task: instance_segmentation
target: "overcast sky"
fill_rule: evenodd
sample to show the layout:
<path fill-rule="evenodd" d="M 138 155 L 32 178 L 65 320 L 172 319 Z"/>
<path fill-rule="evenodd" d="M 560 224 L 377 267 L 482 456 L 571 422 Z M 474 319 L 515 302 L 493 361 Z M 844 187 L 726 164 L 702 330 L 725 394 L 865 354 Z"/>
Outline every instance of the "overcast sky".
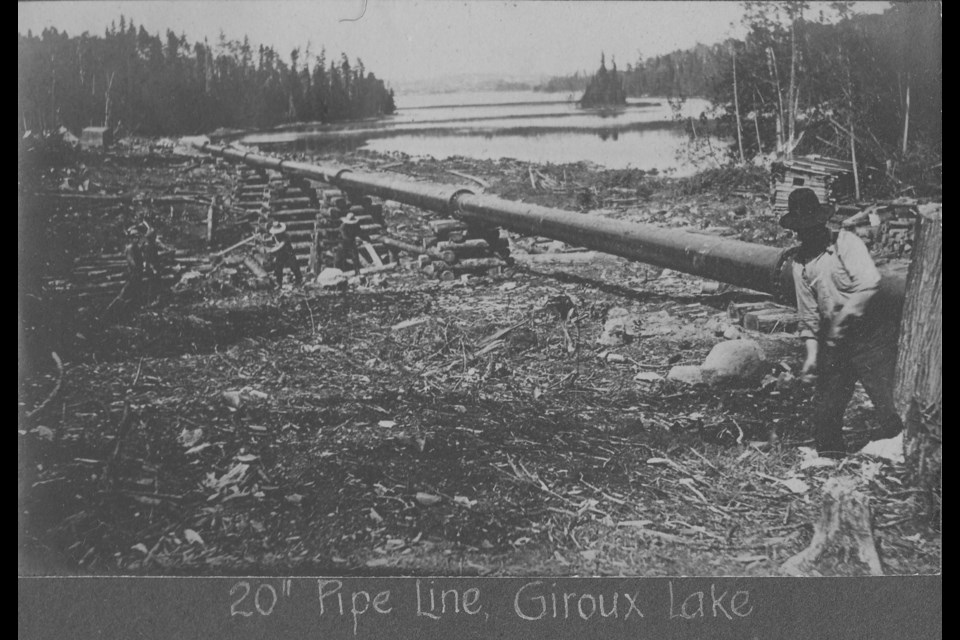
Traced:
<path fill-rule="evenodd" d="M 122 14 L 154 34 L 169 29 L 186 34 L 190 42 L 207 38 L 214 43 L 222 30 L 229 39 L 248 35 L 254 44 L 272 45 L 286 58 L 292 48 L 312 42 L 315 53 L 323 45 L 329 56 L 345 52 L 352 58 L 361 57 L 367 68 L 388 81 L 398 82 L 456 74 L 563 74 L 596 67 L 602 49 L 622 66 L 639 58 L 689 47 L 698 42 L 713 44 L 731 35 L 742 36 L 740 3 L 732 2 L 576 2 L 469 0 L 328 0 L 299 1 L 171 0 L 145 2 L 127 0 L 83 2 L 18 2 L 18 32 L 25 33 L 30 28 L 36 33 L 51 25 L 74 36 L 85 31 L 98 35 Z M 867 10 L 882 10 L 888 3 L 865 4 Z"/>

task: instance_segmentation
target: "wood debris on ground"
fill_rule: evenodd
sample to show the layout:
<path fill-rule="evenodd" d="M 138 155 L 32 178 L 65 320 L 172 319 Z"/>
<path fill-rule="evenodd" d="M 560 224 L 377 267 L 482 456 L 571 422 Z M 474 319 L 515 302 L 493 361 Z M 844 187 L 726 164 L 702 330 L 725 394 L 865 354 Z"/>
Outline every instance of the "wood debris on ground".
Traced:
<path fill-rule="evenodd" d="M 426 279 L 414 268 L 401 267 L 335 291 L 310 288 L 260 289 L 239 266 L 243 246 L 162 301 L 108 323 L 81 310 L 48 331 L 44 340 L 62 341 L 60 371 L 46 349 L 20 387 L 18 445 L 22 572 L 41 556 L 61 572 L 154 574 L 287 573 L 485 575 L 771 575 L 812 541 L 824 487 L 832 477 L 848 477 L 871 498 L 875 544 L 884 573 L 933 573 L 941 568 L 940 524 L 924 519 L 924 498 L 911 488 L 901 465 L 859 453 L 834 466 L 811 462 L 802 449 L 811 439 L 803 420 L 810 393 L 792 374 L 801 366 L 788 312 L 773 306 L 768 325 L 741 326 L 729 316 L 759 302 L 749 291 L 710 289 L 699 279 L 614 258 L 521 264 L 494 276 L 444 282 Z M 386 161 L 391 170 L 440 181 L 484 180 L 487 192 L 624 219 L 682 227 L 727 226 L 742 240 L 785 244 L 788 240 L 752 195 L 764 185 L 748 176 L 682 183 L 633 171 L 601 173 L 580 165 L 534 167 L 514 161 Z M 712 389 L 666 379 L 673 366 L 699 364 L 732 326 L 762 343 L 770 366 L 763 381 L 741 389 Z M 205 164 L 185 172 L 184 160 L 143 173 L 143 187 L 159 192 L 200 191 L 199 199 L 230 186 L 229 168 Z M 86 204 L 62 200 L 56 242 L 83 227 L 79 246 L 109 251 L 129 213 L 111 209 L 98 221 L 100 239 L 87 226 L 94 217 Z M 204 207 L 163 204 L 164 237 L 203 256 Z M 617 306 L 639 319 L 636 334 L 619 346 L 596 345 L 609 310 Z M 387 225 L 399 237 L 428 231 L 430 217 L 407 206 L 391 206 Z M 121 193 L 133 171 L 120 159 L 88 167 L 91 181 Z M 871 438 L 871 417 L 861 394 L 848 413 L 850 445 L 858 448 Z M 511 236 L 517 252 L 566 249 Z M 355 155 L 356 164 L 383 164 L 385 157 Z M 565 314 L 544 302 L 572 300 Z"/>

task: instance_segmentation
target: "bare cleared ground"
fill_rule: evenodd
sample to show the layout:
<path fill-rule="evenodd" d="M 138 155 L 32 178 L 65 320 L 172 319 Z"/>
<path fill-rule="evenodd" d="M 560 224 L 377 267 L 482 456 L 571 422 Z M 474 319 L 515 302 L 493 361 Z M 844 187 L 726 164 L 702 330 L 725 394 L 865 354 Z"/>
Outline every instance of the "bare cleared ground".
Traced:
<path fill-rule="evenodd" d="M 205 283 L 109 324 L 83 309 L 59 320 L 57 347 L 66 360 L 62 389 L 50 406 L 29 420 L 25 415 L 49 394 L 59 376 L 42 358 L 39 372 L 22 378 L 18 389 L 19 573 L 458 575 L 773 575 L 781 562 L 807 545 L 819 510 L 819 487 L 832 475 L 854 476 L 871 498 L 878 547 L 888 574 L 937 573 L 941 565 L 941 526 L 900 468 L 854 454 L 837 467 L 800 470 L 800 445 L 810 444 L 803 418 L 811 392 L 798 383 L 721 390 L 634 379 L 640 371 L 665 375 L 674 364 L 698 364 L 719 340 L 707 323 L 732 301 L 756 298 L 747 291 L 702 295 L 698 279 L 600 255 L 595 261 L 519 265 L 500 277 L 439 283 L 410 268 L 376 276 L 344 293 L 309 288 L 251 292 L 241 281 Z M 447 168 L 488 180 L 491 193 L 631 220 L 697 228 L 725 226 L 745 240 L 781 244 L 788 240 L 765 212 L 763 177 L 730 172 L 683 181 L 575 166 L 534 168 L 567 189 L 532 188 L 526 164 L 401 159 L 342 153 L 329 159 L 454 182 Z M 85 158 L 98 183 L 117 189 L 224 191 L 231 177 L 227 166 L 153 165 Z M 76 245 L 92 249 L 116 248 L 119 229 L 138 213 L 122 209 L 81 211 L 62 205 L 49 219 L 99 231 Z M 204 210 L 187 206 L 171 212 L 150 210 L 168 243 L 196 249 Z M 595 345 L 607 311 L 619 305 L 640 315 L 639 337 L 615 349 Z M 758 336 L 774 372 L 799 369 L 800 347 L 790 335 Z M 846 416 L 850 451 L 870 440 L 873 413 L 860 393 Z M 578 348 L 569 353 L 558 316 L 544 302 L 560 292 L 577 299 L 579 321 L 569 330 Z M 396 206 L 387 221 L 395 233 L 414 237 L 428 216 Z M 517 254 L 530 242 L 516 237 Z M 604 199 L 635 201 L 605 206 Z"/>

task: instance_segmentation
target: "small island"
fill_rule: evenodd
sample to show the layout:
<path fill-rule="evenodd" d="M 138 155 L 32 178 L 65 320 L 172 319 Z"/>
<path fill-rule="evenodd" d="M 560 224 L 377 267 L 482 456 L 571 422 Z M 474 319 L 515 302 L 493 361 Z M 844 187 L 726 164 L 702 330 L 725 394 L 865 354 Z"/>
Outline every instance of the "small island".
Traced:
<path fill-rule="evenodd" d="M 621 78 L 618 74 L 615 60 L 612 64 L 612 69 L 608 71 L 605 64 L 605 56 L 602 52 L 600 68 L 591 80 L 579 102 L 581 107 L 598 107 L 621 106 L 626 104 L 626 95 Z"/>

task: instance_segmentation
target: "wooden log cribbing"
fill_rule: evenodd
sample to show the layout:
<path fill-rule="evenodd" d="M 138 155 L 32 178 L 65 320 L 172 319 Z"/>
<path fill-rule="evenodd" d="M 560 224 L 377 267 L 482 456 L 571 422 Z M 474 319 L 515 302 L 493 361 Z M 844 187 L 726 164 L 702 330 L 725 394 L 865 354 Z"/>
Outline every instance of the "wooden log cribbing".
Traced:
<path fill-rule="evenodd" d="M 458 220 L 452 219 L 441 219 L 439 220 L 431 220 L 428 224 L 433 232 L 437 237 L 446 239 L 447 235 L 452 232 L 465 232 L 467 228 L 466 224 Z"/>
<path fill-rule="evenodd" d="M 322 214 L 322 211 L 318 209 L 304 208 L 306 209 L 283 209 L 270 212 L 271 217 L 285 223 L 292 220 L 296 221 L 309 220 L 314 220 L 317 216 Z"/>
<path fill-rule="evenodd" d="M 424 274 L 435 276 L 442 280 L 451 280 L 461 275 L 482 273 L 489 275 L 497 275 L 505 267 L 509 266 L 508 261 L 493 257 L 460 260 L 451 265 L 444 260 L 433 260 L 424 264 L 421 270 Z"/>
<path fill-rule="evenodd" d="M 294 196 L 286 196 L 278 198 L 271 198 L 270 203 L 271 207 L 278 210 L 293 209 L 314 208 L 317 203 L 315 198 L 304 196 L 292 197 Z"/>
<path fill-rule="evenodd" d="M 427 255 L 436 260 L 443 261 L 442 253 L 433 248 L 427 248 L 395 238 L 387 236 L 380 236 L 379 241 L 384 245 L 399 250 L 416 255 Z"/>
<path fill-rule="evenodd" d="M 738 323 L 742 322 L 745 315 L 750 312 L 780 308 L 781 306 L 771 300 L 764 300 L 758 302 L 736 303 L 732 302 L 728 305 L 727 312 L 729 318 Z"/>
<path fill-rule="evenodd" d="M 776 332 L 785 333 L 796 333 L 799 326 L 799 319 L 796 313 L 790 310 L 781 311 L 781 310 L 772 309 L 768 310 L 748 313 L 744 316 L 743 323 L 743 327 L 748 330 L 764 333 L 772 333 Z"/>
<path fill-rule="evenodd" d="M 731 303 L 728 307 L 728 317 L 733 321 L 748 330 L 766 333 L 780 332 L 787 333 L 797 333 L 799 326 L 799 318 L 793 308 L 777 304 L 771 301 L 762 301 L 750 303 Z"/>

